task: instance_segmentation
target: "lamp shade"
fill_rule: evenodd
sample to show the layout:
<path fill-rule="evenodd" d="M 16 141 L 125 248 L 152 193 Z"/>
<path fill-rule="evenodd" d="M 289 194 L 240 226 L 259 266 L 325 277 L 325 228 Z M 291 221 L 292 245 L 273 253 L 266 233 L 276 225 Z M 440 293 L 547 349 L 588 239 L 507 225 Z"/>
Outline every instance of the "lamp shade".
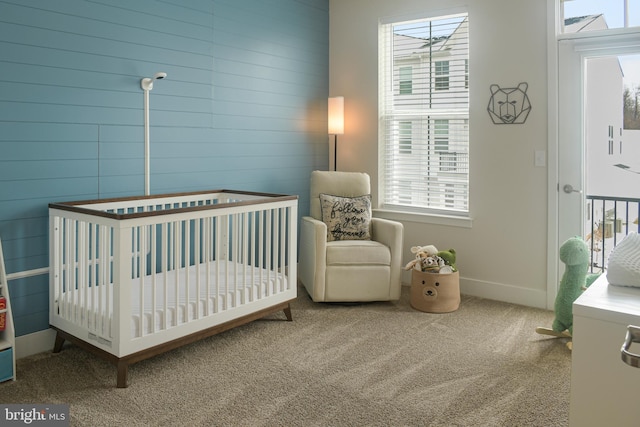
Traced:
<path fill-rule="evenodd" d="M 338 97 L 330 97 L 328 100 L 328 133 L 336 135 L 344 133 L 344 97 L 340 96 Z"/>

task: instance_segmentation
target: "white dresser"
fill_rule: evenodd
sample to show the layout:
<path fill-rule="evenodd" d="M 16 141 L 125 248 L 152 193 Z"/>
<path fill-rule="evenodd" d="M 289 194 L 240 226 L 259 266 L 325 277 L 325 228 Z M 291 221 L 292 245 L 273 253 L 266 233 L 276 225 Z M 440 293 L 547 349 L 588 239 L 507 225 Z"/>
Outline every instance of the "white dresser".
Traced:
<path fill-rule="evenodd" d="M 609 285 L 605 273 L 574 302 L 573 309 L 574 320 L 570 407 L 570 427 L 640 426 L 640 369 L 632 367 L 623 362 L 621 356 L 621 348 L 624 342 L 628 325 L 640 326 L 640 288 L 628 288 Z M 634 344 L 628 349 L 633 353 L 640 354 L 640 344 Z"/>

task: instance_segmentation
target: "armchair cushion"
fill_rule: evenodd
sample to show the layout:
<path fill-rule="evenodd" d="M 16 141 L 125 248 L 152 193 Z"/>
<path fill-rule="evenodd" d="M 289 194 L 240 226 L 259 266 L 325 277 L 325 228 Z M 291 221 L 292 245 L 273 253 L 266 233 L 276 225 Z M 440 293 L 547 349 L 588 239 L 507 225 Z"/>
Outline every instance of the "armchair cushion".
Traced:
<path fill-rule="evenodd" d="M 344 240 L 370 240 L 371 236 L 370 232 L 371 212 L 371 195 L 364 195 L 356 197 L 344 197 L 325 194 L 320 194 L 322 217 L 323 222 L 327 225 L 327 241 Z"/>
<path fill-rule="evenodd" d="M 326 265 L 329 266 L 339 265 L 366 266 L 380 265 L 387 266 L 391 265 L 391 253 L 389 247 L 381 243 L 373 241 L 362 241 L 351 240 L 347 241 L 339 241 L 327 243 L 326 252 Z"/>

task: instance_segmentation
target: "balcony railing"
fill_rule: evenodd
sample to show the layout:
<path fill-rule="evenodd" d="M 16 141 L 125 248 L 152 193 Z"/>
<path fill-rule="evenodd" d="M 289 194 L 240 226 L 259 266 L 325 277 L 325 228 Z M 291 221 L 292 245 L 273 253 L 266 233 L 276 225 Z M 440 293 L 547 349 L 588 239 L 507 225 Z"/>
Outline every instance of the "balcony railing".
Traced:
<path fill-rule="evenodd" d="M 587 195 L 587 216 L 585 238 L 590 248 L 591 257 L 590 272 L 600 272 L 605 270 L 609 254 L 614 247 L 630 232 L 640 232 L 640 199 Z"/>

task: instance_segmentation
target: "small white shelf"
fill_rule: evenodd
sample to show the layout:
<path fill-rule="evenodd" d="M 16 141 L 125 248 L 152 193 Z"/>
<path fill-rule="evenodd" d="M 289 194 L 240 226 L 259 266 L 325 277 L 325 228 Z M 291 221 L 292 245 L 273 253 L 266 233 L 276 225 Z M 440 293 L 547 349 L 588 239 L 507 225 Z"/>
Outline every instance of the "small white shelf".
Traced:
<path fill-rule="evenodd" d="M 9 291 L 2 247 L 2 243 L 0 240 L 0 295 L 6 299 L 6 308 L 0 310 L 0 315 L 5 314 L 5 329 L 0 331 L 0 381 L 16 380 L 15 341 L 15 330 L 13 320 Z"/>

